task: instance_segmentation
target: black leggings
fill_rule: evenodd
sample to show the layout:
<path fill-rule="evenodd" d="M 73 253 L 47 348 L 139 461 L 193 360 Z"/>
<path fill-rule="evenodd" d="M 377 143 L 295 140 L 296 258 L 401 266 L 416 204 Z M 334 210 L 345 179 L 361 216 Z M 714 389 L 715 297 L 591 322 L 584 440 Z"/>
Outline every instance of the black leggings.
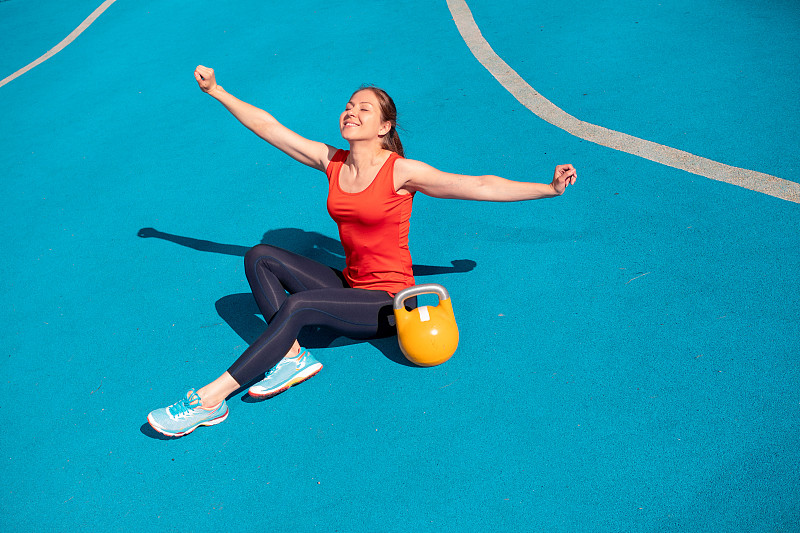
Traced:
<path fill-rule="evenodd" d="M 289 350 L 304 326 L 324 326 L 343 336 L 356 339 L 369 339 L 388 336 L 396 333 L 393 323 L 392 297 L 388 292 L 349 288 L 341 272 L 318 262 L 273 246 L 261 244 L 250 249 L 245 256 L 245 272 L 256 302 L 268 326 L 266 330 L 231 366 L 228 372 L 240 385 L 244 385 L 276 365 Z"/>

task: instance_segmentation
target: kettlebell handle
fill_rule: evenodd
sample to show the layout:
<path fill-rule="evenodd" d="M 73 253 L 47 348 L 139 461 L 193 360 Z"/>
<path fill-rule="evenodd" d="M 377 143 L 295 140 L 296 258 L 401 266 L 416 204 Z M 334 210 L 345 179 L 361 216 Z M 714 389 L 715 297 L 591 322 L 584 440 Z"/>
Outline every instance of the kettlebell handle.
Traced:
<path fill-rule="evenodd" d="M 422 284 L 420 285 L 416 285 L 403 289 L 396 294 L 393 301 L 393 308 L 397 310 L 402 308 L 405 300 L 412 297 L 422 294 L 435 293 L 439 298 L 439 300 L 444 300 L 449 299 L 449 294 L 445 288 L 438 284 Z"/>

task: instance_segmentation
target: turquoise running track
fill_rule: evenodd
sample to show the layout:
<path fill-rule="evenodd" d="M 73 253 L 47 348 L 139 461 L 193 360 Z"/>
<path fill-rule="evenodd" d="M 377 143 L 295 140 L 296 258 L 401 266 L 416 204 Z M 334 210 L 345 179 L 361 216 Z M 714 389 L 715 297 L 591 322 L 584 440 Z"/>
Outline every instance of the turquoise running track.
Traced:
<path fill-rule="evenodd" d="M 476 532 L 480 531 L 765 532 L 800 530 L 800 282 L 800 205 L 791 197 L 800 182 L 800 61 L 800 6 L 796 1 L 526 2 L 515 0 L 158 2 L 117 0 L 44 61 L 13 77 L 70 36 L 102 1 L 0 0 L 0 238 L 4 254 L 0 379 L 2 531 L 205 531 Z M 407 156 L 452 172 L 548 182 L 557 163 L 575 164 L 579 181 L 557 200 L 504 204 L 440 200 L 417 196 L 409 242 L 420 282 L 442 283 L 450 291 L 461 333 L 460 347 L 450 362 L 423 369 L 405 363 L 394 341 L 356 342 L 308 329 L 301 339 L 325 366 L 316 377 L 268 401 L 252 402 L 241 391 L 230 398 L 228 420 L 179 439 L 160 438 L 146 423 L 147 413 L 218 376 L 265 328 L 245 281 L 241 256 L 253 244 L 271 242 L 338 266 L 342 260 L 336 227 L 325 212 L 326 179 L 260 141 L 196 86 L 192 72 L 199 63 L 215 68 L 221 86 L 309 137 L 343 147 L 336 119 L 353 90 L 365 82 L 385 87 L 397 102 Z M 738 169 L 754 179 L 736 184 L 684 170 L 674 156 L 657 163 L 642 153 L 612 148 L 558 121 L 545 120 L 510 91 L 528 87 L 556 113 L 660 147 Z M 476 34 L 490 46 L 494 56 L 473 56 Z M 515 81 L 508 89 L 495 75 L 500 60 Z M 478 33 L 458 31 L 472 19 Z"/>

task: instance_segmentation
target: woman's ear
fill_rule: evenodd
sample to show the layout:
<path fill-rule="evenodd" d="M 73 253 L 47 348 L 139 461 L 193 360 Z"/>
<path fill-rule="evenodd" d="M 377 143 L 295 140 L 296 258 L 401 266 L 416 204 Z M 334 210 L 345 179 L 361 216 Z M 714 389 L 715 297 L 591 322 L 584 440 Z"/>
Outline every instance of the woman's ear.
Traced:
<path fill-rule="evenodd" d="M 382 125 L 378 132 L 381 137 L 386 135 L 390 132 L 392 127 L 391 122 L 387 121 L 382 124 Z"/>

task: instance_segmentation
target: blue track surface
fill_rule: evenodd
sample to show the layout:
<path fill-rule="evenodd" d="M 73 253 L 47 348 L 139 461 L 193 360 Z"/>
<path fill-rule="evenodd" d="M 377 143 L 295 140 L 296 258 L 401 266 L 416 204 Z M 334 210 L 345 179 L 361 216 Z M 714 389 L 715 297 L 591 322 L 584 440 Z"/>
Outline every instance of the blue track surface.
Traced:
<path fill-rule="evenodd" d="M 374 2 L 130 2 L 119 0 L 68 48 L 0 89 L 0 239 L 5 253 L 0 412 L 2 531 L 73 530 L 215 531 L 266 528 L 305 531 L 795 531 L 800 528 L 800 374 L 797 367 L 800 326 L 800 205 L 710 180 L 582 141 L 542 121 L 519 104 L 468 52 L 444 1 Z M 146 414 L 220 374 L 263 329 L 241 268 L 244 249 L 264 240 L 336 263 L 336 228 L 325 212 L 326 179 L 259 141 L 197 88 L 191 73 L 198 62 L 215 68 L 221 85 L 307 136 L 341 146 L 336 119 L 351 91 L 366 81 L 387 88 L 398 104 L 407 154 L 445 170 L 548 182 L 555 163 L 572 162 L 580 181 L 559 199 L 521 204 L 485 204 L 416 197 L 410 248 L 422 282 L 440 282 L 450 290 L 461 332 L 460 349 L 447 364 L 426 370 L 403 364 L 393 342 L 355 343 L 310 332 L 305 339 L 325 366 L 319 376 L 271 400 L 253 404 L 235 395 L 227 422 L 176 440 L 161 440 L 146 426 Z M 541 94 L 581 119 L 720 161 L 800 182 L 799 11 L 796 2 L 635 2 L 565 3 L 469 0 L 476 22 L 497 53 Z M 100 3 L 0 1 L 0 79 L 36 59 L 72 31 Z"/>

